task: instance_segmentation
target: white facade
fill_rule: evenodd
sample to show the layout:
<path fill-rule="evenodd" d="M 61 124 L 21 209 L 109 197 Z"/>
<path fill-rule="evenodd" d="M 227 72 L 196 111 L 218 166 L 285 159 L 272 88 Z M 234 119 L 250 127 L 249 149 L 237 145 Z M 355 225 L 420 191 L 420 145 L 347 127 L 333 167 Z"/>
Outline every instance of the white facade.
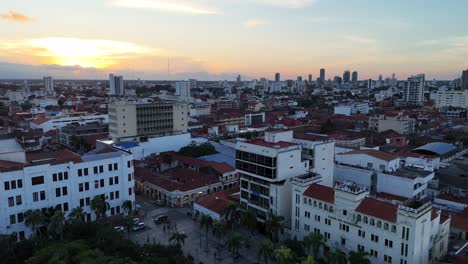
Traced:
<path fill-rule="evenodd" d="M 43 78 L 45 90 L 46 94 L 51 95 L 55 94 L 54 93 L 54 89 L 53 78 L 50 76 Z"/>
<path fill-rule="evenodd" d="M 407 81 L 403 90 L 403 101 L 410 104 L 415 105 L 420 105 L 423 103 L 424 97 L 425 75 L 424 74 L 420 74 L 418 75 L 409 77 Z"/>
<path fill-rule="evenodd" d="M 396 156 L 391 159 L 383 159 L 376 156 L 382 153 L 380 151 L 372 150 L 358 150 L 344 153 L 336 154 L 336 162 L 349 165 L 358 166 L 363 168 L 367 168 L 379 171 L 396 171 L 400 166 L 400 159 Z"/>
<path fill-rule="evenodd" d="M 436 94 L 435 100 L 436 108 L 456 107 L 463 108 L 468 108 L 468 90 L 458 91 L 453 90 L 453 91 L 444 90 L 440 89 Z"/>
<path fill-rule="evenodd" d="M 74 123 L 84 123 L 97 122 L 101 122 L 105 124 L 109 123 L 109 119 L 107 114 L 101 114 L 97 115 L 89 115 L 69 117 L 52 118 L 39 124 L 33 123 L 35 122 L 30 122 L 30 129 L 41 129 L 45 133 L 51 130 L 56 130 L 61 128 L 69 124 Z"/>
<path fill-rule="evenodd" d="M 347 253 L 361 249 L 370 254 L 368 258 L 371 263 L 392 263 L 421 264 L 432 263 L 446 254 L 447 250 L 450 219 L 441 219 L 440 210 L 434 214 L 430 203 L 410 203 L 397 205 L 370 197 L 368 192 L 356 186 L 339 185 L 334 188 L 326 187 L 315 184 L 308 186 L 293 180 L 294 189 L 293 194 L 294 208 L 292 216 L 292 235 L 300 239 L 313 232 L 323 234 L 326 244 L 331 250 L 337 248 Z"/>
<path fill-rule="evenodd" d="M 125 95 L 125 91 L 124 87 L 123 76 L 116 76 L 112 74 L 109 74 L 109 95 L 112 96 L 121 96 Z"/>
<path fill-rule="evenodd" d="M 132 162 L 133 158 L 131 154 L 121 151 L 108 152 L 101 154 L 86 154 L 81 157 L 66 150 L 62 153 L 49 153 L 44 159 L 36 160 L 29 159 L 28 164 L 21 169 L 15 168 L 4 170 L 0 174 L 0 226 L 0 233 L 9 234 L 17 232 L 19 237 L 30 237 L 31 229 L 24 224 L 24 213 L 29 210 L 58 207 L 67 214 L 73 209 L 79 206 L 83 207 L 87 221 L 94 220 L 96 216 L 90 206 L 90 201 L 97 195 L 105 195 L 110 206 L 107 216 L 124 212 L 122 205 L 124 201 L 135 201 L 134 192 L 133 166 Z M 65 160 L 64 155 L 73 157 L 69 160 Z"/>
<path fill-rule="evenodd" d="M 189 81 L 185 81 L 181 82 L 176 82 L 175 89 L 175 95 L 177 95 L 181 97 L 182 98 L 186 98 L 190 97 L 190 90 L 191 86 Z"/>
<path fill-rule="evenodd" d="M 339 114 L 348 116 L 358 114 L 368 114 L 369 112 L 369 105 L 368 103 L 354 102 L 355 103 L 344 104 L 338 105 L 334 107 L 334 114 Z"/>

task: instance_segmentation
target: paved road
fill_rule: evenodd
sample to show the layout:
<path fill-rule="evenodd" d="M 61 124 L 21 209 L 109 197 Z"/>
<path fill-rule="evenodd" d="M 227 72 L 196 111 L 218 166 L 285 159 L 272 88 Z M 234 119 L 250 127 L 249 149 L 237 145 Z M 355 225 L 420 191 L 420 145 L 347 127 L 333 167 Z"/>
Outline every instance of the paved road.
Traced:
<path fill-rule="evenodd" d="M 200 229 L 199 223 L 193 220 L 187 213 L 192 211 L 188 208 L 177 208 L 161 207 L 151 203 L 149 199 L 145 197 L 137 196 L 137 203 L 141 205 L 146 214 L 142 221 L 148 226 L 145 230 L 132 233 L 131 239 L 140 244 L 150 242 L 165 244 L 169 244 L 170 234 L 176 230 L 179 232 L 184 233 L 188 236 L 182 249 L 184 253 L 192 255 L 197 263 L 203 262 L 204 264 L 217 263 L 257 263 L 256 257 L 258 249 L 257 243 L 265 238 L 258 234 L 251 238 L 251 247 L 249 248 L 242 246 L 239 251 L 240 256 L 236 259 L 233 259 L 226 246 L 217 249 L 218 243 L 217 239 L 212 236 L 211 229 L 208 235 L 208 246 L 206 248 L 205 231 Z M 164 228 L 164 225 L 157 225 L 152 221 L 157 215 L 166 214 L 171 222 L 172 229 Z M 250 237 L 249 231 L 243 229 L 235 231 L 241 233 L 244 238 Z"/>

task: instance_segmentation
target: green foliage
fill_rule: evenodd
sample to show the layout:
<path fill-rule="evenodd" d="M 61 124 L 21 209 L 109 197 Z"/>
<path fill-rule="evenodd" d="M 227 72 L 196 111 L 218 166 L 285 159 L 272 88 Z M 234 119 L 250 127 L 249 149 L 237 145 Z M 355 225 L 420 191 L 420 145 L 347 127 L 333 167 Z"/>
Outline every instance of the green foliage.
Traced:
<path fill-rule="evenodd" d="M 273 246 L 270 240 L 266 239 L 260 242 L 259 247 L 257 254 L 257 259 L 260 264 L 260 260 L 264 259 L 263 260 L 265 264 L 268 264 L 268 260 L 271 258 L 273 251 Z"/>
<path fill-rule="evenodd" d="M 324 98 L 319 96 L 311 96 L 309 97 L 303 97 L 298 100 L 298 105 L 305 108 L 309 108 L 312 107 L 320 109 L 328 109 L 329 107 L 325 102 Z"/>
<path fill-rule="evenodd" d="M 349 254 L 348 261 L 349 259 L 350 264 L 369 264 L 370 262 L 370 260 L 368 258 L 368 253 L 360 249 L 356 253 L 355 251 L 351 251 Z"/>
<path fill-rule="evenodd" d="M 178 153 L 185 156 L 198 157 L 204 156 L 207 155 L 215 154 L 219 153 L 215 150 L 214 146 L 208 143 L 204 143 L 198 146 L 194 145 L 190 145 L 182 148 Z"/>
<path fill-rule="evenodd" d="M 284 226 L 283 221 L 284 223 L 284 217 L 282 216 L 277 216 L 273 214 L 270 212 L 268 215 L 265 225 L 267 231 L 270 235 L 270 239 L 274 242 L 279 242 L 279 233 L 283 234 L 284 230 Z"/>
<path fill-rule="evenodd" d="M 320 132 L 323 133 L 328 133 L 332 132 L 336 130 L 335 124 L 328 118 L 326 122 L 322 125 L 321 130 Z"/>
<path fill-rule="evenodd" d="M 288 248 L 284 246 L 282 246 L 278 249 L 274 250 L 273 254 L 278 264 L 291 264 L 295 263 L 294 259 L 294 255 L 291 249 Z"/>
<path fill-rule="evenodd" d="M 289 248 L 297 258 L 301 259 L 306 256 L 303 243 L 300 241 L 295 237 L 293 239 L 289 239 L 284 242 L 285 246 Z"/>

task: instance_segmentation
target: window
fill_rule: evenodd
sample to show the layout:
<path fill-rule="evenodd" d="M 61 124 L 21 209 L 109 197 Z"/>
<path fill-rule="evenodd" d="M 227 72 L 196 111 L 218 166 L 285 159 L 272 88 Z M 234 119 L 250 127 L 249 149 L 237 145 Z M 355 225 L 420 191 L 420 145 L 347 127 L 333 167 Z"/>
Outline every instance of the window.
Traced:
<path fill-rule="evenodd" d="M 62 195 L 65 196 L 68 194 L 67 189 L 67 187 L 62 187 Z"/>
<path fill-rule="evenodd" d="M 20 223 L 24 221 L 24 214 L 23 213 L 19 213 L 17 216 L 17 222 Z"/>
<path fill-rule="evenodd" d="M 325 224 L 327 225 L 331 225 L 331 219 L 325 218 Z"/>
<path fill-rule="evenodd" d="M 378 252 L 372 249 L 370 251 L 370 255 L 374 257 L 378 257 Z"/>
<path fill-rule="evenodd" d="M 113 170 L 113 168 L 112 164 L 108 164 L 108 170 L 111 171 Z"/>
<path fill-rule="evenodd" d="M 60 197 L 61 195 L 61 189 L 60 188 L 56 188 L 56 197 Z"/>
<path fill-rule="evenodd" d="M 130 172 L 128 175 L 128 181 L 131 181 L 132 179 L 132 175 Z M 305 198 L 304 197 L 304 199 L 305 199 Z"/>
<path fill-rule="evenodd" d="M 85 182 L 85 190 L 89 190 L 89 182 Z"/>
<path fill-rule="evenodd" d="M 98 172 L 98 167 L 96 166 L 92 168 L 94 169 L 93 170 L 94 174 L 97 174 Z"/>
<path fill-rule="evenodd" d="M 14 205 L 14 197 L 9 197 L 8 199 L 8 203 L 9 207 L 13 207 Z"/>
<path fill-rule="evenodd" d="M 44 184 L 44 176 L 35 176 L 37 177 L 32 177 L 31 182 L 32 180 L 32 184 L 33 186 L 36 185 Z"/>
<path fill-rule="evenodd" d="M 115 199 L 119 199 L 119 191 L 116 191 L 115 194 Z"/>
<path fill-rule="evenodd" d="M 104 187 L 104 179 L 101 179 L 100 182 L 100 186 L 101 188 Z"/>
<path fill-rule="evenodd" d="M 94 183 L 95 189 L 98 189 L 99 187 L 99 180 L 95 180 Z"/>
<path fill-rule="evenodd" d="M 18 186 L 18 188 L 22 188 L 23 186 L 22 179 L 18 179 L 20 180 L 17 180 Z"/>
<path fill-rule="evenodd" d="M 388 230 L 389 228 L 389 224 L 388 223 L 384 223 L 384 230 Z"/>
<path fill-rule="evenodd" d="M 371 241 L 378 243 L 378 241 L 379 237 L 377 235 L 371 234 Z"/>
<path fill-rule="evenodd" d="M 373 163 L 367 163 L 367 168 L 373 168 Z"/>
<path fill-rule="evenodd" d="M 109 185 L 113 185 L 113 178 L 111 178 L 113 177 L 109 178 Z"/>
<path fill-rule="evenodd" d="M 358 236 L 359 236 L 363 238 L 365 238 L 365 231 L 361 230 L 358 230 Z"/>
<path fill-rule="evenodd" d="M 89 206 L 90 205 L 90 201 L 91 201 L 90 197 L 88 197 L 84 200 L 86 201 L 86 205 Z"/>
<path fill-rule="evenodd" d="M 380 228 L 381 228 L 382 224 L 381 221 L 378 220 L 377 223 L 377 227 Z"/>
<path fill-rule="evenodd" d="M 388 263 L 392 263 L 392 257 L 390 256 L 384 255 L 384 262 Z"/>
<path fill-rule="evenodd" d="M 57 180 L 57 175 L 55 172 L 52 176 L 53 178 L 53 182 L 56 182 Z"/>
<path fill-rule="evenodd" d="M 100 165 L 99 168 L 99 173 L 103 173 L 104 172 L 104 168 L 103 165 Z"/>
<path fill-rule="evenodd" d="M 309 231 L 310 230 L 310 226 L 306 224 L 304 224 L 304 229 L 305 231 Z"/>
<path fill-rule="evenodd" d="M 5 190 L 10 190 L 10 184 L 7 180 L 5 183 L 4 181 L 4 186 Z"/>
<path fill-rule="evenodd" d="M 315 215 L 315 218 L 314 216 L 315 221 L 320 222 L 320 215 Z"/>
<path fill-rule="evenodd" d="M 363 217 L 363 222 L 367 224 L 368 222 L 368 217 L 366 216 Z"/>
<path fill-rule="evenodd" d="M 82 169 L 78 169 L 78 177 L 84 176 L 83 175 L 83 170 Z"/>
<path fill-rule="evenodd" d="M 345 224 L 340 223 L 339 228 L 344 231 L 349 232 L 349 226 Z"/>
<path fill-rule="evenodd" d="M 385 246 L 392 248 L 393 246 L 393 241 L 386 239 L 385 240 Z"/>
<path fill-rule="evenodd" d="M 84 199 L 80 199 L 80 207 L 84 207 L 85 206 L 84 203 Z"/>
<path fill-rule="evenodd" d="M 329 240 L 331 236 L 330 237 L 330 233 L 326 232 L 324 232 L 324 237 Z"/>
<path fill-rule="evenodd" d="M 36 202 L 40 199 L 39 198 L 38 192 L 34 192 L 33 195 L 33 201 Z"/>
<path fill-rule="evenodd" d="M 79 192 L 82 192 L 84 188 L 83 189 L 84 185 L 83 183 L 79 183 Z"/>
<path fill-rule="evenodd" d="M 306 218 L 310 218 L 310 214 L 311 216 L 310 212 L 306 211 L 304 211 L 304 215 Z"/>
<path fill-rule="evenodd" d="M 129 188 L 128 191 L 129 195 L 132 195 L 132 188 Z"/>
<path fill-rule="evenodd" d="M 67 202 L 63 204 L 63 211 L 65 212 L 69 210 L 68 202 Z"/>
<path fill-rule="evenodd" d="M 346 216 L 347 214 L 347 210 L 343 210 L 343 215 Z"/>
<path fill-rule="evenodd" d="M 127 161 L 127 167 L 130 168 L 131 166 L 131 161 Z"/>
<path fill-rule="evenodd" d="M 89 171 L 88 168 L 84 168 L 84 176 L 88 176 L 89 175 Z"/>
<path fill-rule="evenodd" d="M 118 170 L 118 163 L 114 163 L 114 170 Z"/>
<path fill-rule="evenodd" d="M 110 200 L 114 200 L 114 192 L 110 192 Z"/>
<path fill-rule="evenodd" d="M 115 176 L 114 178 L 114 182 L 115 184 L 119 184 L 119 180 L 118 176 Z"/>
<path fill-rule="evenodd" d="M 17 195 L 16 198 L 16 205 L 21 205 L 22 203 L 22 199 L 21 195 Z"/>
<path fill-rule="evenodd" d="M 375 224 L 375 222 L 373 218 L 371 218 L 370 221 L 370 225 L 374 226 Z"/>
<path fill-rule="evenodd" d="M 381 170 L 385 170 L 385 165 L 381 164 L 383 165 L 379 165 L 379 169 Z"/>
<path fill-rule="evenodd" d="M 64 180 L 68 180 L 68 172 L 64 172 Z"/>
<path fill-rule="evenodd" d="M 365 247 L 362 245 L 358 244 L 357 246 L 357 250 L 360 251 L 365 251 Z"/>
<path fill-rule="evenodd" d="M 45 200 L 46 198 L 45 191 L 40 191 L 40 200 Z"/>
<path fill-rule="evenodd" d="M 10 215 L 10 224 L 16 224 L 16 215 Z"/>
<path fill-rule="evenodd" d="M 345 246 L 346 244 L 346 239 L 345 238 L 341 238 L 341 245 Z"/>
<path fill-rule="evenodd" d="M 59 181 L 63 181 L 63 173 L 61 172 L 59 173 L 58 174 L 58 179 Z"/>

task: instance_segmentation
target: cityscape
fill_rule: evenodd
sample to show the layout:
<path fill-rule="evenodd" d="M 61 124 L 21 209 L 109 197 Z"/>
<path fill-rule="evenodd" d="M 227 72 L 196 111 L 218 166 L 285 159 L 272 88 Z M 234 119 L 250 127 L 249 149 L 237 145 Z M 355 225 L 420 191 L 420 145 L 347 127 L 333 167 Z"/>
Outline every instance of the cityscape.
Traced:
<path fill-rule="evenodd" d="M 20 0 L 0 5 L 0 195 L 0 257 L 3 263 L 110 263 L 166 263 L 207 264 L 224 263 L 293 264 L 468 263 L 468 16 L 468 4 L 461 1 L 433 2 L 380 1 L 270 0 L 192 0 L 147 0 L 69 1 L 45 0 L 39 4 Z"/>

